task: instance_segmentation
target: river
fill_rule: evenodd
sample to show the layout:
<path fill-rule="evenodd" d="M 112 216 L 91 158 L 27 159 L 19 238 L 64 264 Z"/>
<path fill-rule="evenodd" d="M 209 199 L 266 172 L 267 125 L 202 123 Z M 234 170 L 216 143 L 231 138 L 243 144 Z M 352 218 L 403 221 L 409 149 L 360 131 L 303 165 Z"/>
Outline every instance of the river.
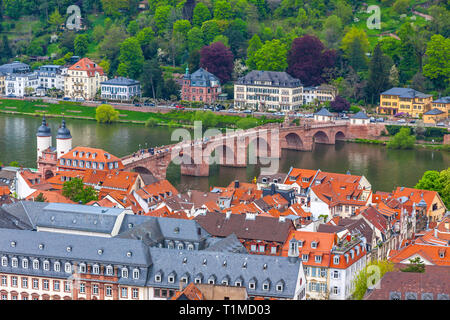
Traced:
<path fill-rule="evenodd" d="M 287 172 L 291 166 L 308 169 L 319 169 L 331 172 L 345 173 L 349 170 L 352 174 L 363 175 L 371 182 L 374 190 L 391 191 L 398 186 L 413 187 L 426 170 L 441 170 L 447 168 L 450 163 L 450 153 L 423 149 L 405 150 L 390 150 L 382 146 L 375 145 L 341 142 L 334 145 L 315 144 L 313 151 L 307 152 L 288 150 L 283 150 L 280 165 L 280 171 Z M 174 129 L 163 127 L 148 128 L 142 125 L 132 124 L 98 124 L 94 121 L 86 120 L 67 119 L 67 126 L 70 130 L 73 137 L 73 146 L 88 146 L 103 149 L 119 157 L 130 154 L 142 147 L 153 147 L 172 143 L 171 138 L 171 133 Z M 28 167 L 36 167 L 36 132 L 41 123 L 42 119 L 38 117 L 24 116 L 15 116 L 0 114 L 0 162 L 7 164 L 13 161 L 17 161 L 22 165 Z M 209 177 L 198 177 L 180 176 L 180 167 L 170 163 L 167 173 L 167 178 L 179 191 L 185 191 L 190 188 L 194 189 L 209 190 L 210 186 L 225 186 L 235 179 L 242 181 L 250 181 L 259 174 L 259 167 L 255 165 L 249 165 L 244 168 L 234 168 L 211 165 Z M 61 119 L 51 117 L 48 121 L 53 133 L 53 145 L 56 145 L 55 137 Z"/>

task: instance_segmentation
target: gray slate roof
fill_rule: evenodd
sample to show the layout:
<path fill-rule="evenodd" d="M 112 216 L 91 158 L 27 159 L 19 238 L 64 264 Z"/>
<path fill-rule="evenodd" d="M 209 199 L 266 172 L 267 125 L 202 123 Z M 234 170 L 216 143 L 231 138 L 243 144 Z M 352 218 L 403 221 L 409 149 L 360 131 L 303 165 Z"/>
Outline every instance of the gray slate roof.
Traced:
<path fill-rule="evenodd" d="M 68 139 L 72 138 L 70 131 L 66 126 L 66 123 L 64 119 L 62 121 L 61 127 L 58 129 L 56 139 Z"/>
<path fill-rule="evenodd" d="M 323 108 L 318 111 L 319 112 L 314 113 L 314 115 L 326 116 L 330 116 L 330 117 L 334 115 L 328 111 L 328 108 L 327 110 L 324 106 Z"/>
<path fill-rule="evenodd" d="M 358 112 L 351 117 L 354 119 L 369 119 L 369 117 L 362 111 L 360 111 Z"/>
<path fill-rule="evenodd" d="M 431 96 L 432 95 L 425 94 L 414 89 L 410 88 L 404 88 L 394 87 L 390 89 L 381 93 L 383 95 L 393 95 L 398 96 L 401 98 L 415 98 L 413 97 L 422 98 L 426 98 Z"/>
<path fill-rule="evenodd" d="M 248 253 L 247 249 L 245 248 L 234 233 L 224 238 L 209 238 L 208 241 L 208 247 L 204 250 L 209 251 L 225 252 L 234 253 Z"/>
<path fill-rule="evenodd" d="M 220 85 L 220 80 L 213 74 L 202 68 L 199 68 L 198 70 L 191 74 L 185 74 L 183 79 L 187 79 L 191 80 L 191 86 L 208 87 L 212 86 L 211 81 L 215 81 L 216 82 Z"/>
<path fill-rule="evenodd" d="M 111 79 L 102 82 L 99 84 L 106 85 L 112 85 L 125 86 L 138 85 L 140 82 L 136 80 L 123 77 L 119 77 Z"/>
<path fill-rule="evenodd" d="M 1 65 L 0 68 L 0 73 L 6 74 L 19 73 L 23 73 L 28 72 L 31 70 L 29 65 L 16 61 L 14 61 L 14 62 L 6 64 Z"/>
<path fill-rule="evenodd" d="M 433 100 L 433 103 L 439 103 L 450 104 L 450 96 L 445 96 L 447 97 L 443 97 L 436 99 L 438 100 Z"/>
<path fill-rule="evenodd" d="M 444 113 L 444 112 L 436 108 L 434 108 L 424 113 L 424 115 L 439 115 Z"/>
<path fill-rule="evenodd" d="M 148 285 L 156 287 L 178 289 L 181 277 L 188 276 L 188 282 L 194 282 L 195 277 L 202 277 L 202 283 L 208 283 L 209 278 L 214 278 L 216 284 L 221 284 L 223 279 L 227 279 L 232 286 L 239 278 L 243 286 L 246 286 L 249 295 L 263 296 L 271 296 L 281 298 L 291 298 L 294 296 L 301 263 L 299 259 L 291 260 L 285 257 L 229 253 L 221 252 L 212 252 L 204 250 L 200 251 L 193 251 L 183 250 L 177 251 L 160 248 L 149 248 L 153 263 L 153 267 L 149 275 Z M 283 283 L 284 289 L 281 293 L 276 290 L 277 283 Z M 175 279 L 174 283 L 168 283 L 168 274 L 174 275 Z M 255 290 L 249 289 L 249 283 L 255 280 Z M 161 274 L 161 282 L 155 282 L 155 276 Z M 263 290 L 263 284 L 269 282 L 269 290 Z"/>
<path fill-rule="evenodd" d="M 237 80 L 236 84 L 254 85 L 261 86 L 286 87 L 300 87 L 301 85 L 300 80 L 293 77 L 285 72 L 271 71 L 267 71 L 253 70 L 246 74 L 245 76 L 241 77 Z M 270 82 L 270 85 L 260 84 L 255 84 L 255 80 L 256 81 Z"/>
<path fill-rule="evenodd" d="M 41 137 L 46 137 L 51 136 L 51 128 L 47 125 L 46 120 L 44 115 L 41 126 L 38 129 L 36 136 Z"/>

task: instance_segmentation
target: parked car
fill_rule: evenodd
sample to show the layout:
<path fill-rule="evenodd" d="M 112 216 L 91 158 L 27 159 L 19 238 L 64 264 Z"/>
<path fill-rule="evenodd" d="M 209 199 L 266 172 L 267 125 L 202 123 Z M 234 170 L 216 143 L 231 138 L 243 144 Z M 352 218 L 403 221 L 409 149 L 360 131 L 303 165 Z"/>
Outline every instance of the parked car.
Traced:
<path fill-rule="evenodd" d="M 384 118 L 378 118 L 377 117 L 376 122 L 384 122 Z"/>
<path fill-rule="evenodd" d="M 185 107 L 184 106 L 176 105 L 175 104 L 175 108 L 180 109 L 185 109 Z"/>
<path fill-rule="evenodd" d="M 65 101 L 69 101 L 72 100 L 68 97 L 64 97 L 63 100 Z M 103 103 L 103 102 L 102 101 L 102 103 Z"/>
<path fill-rule="evenodd" d="M 440 122 L 435 125 L 437 126 L 445 126 L 445 123 L 444 122 Z"/>
<path fill-rule="evenodd" d="M 254 111 L 247 109 L 243 111 L 243 113 L 247 113 L 250 114 Z"/>
<path fill-rule="evenodd" d="M 75 101 L 80 102 L 85 101 L 85 99 L 83 98 L 76 98 Z"/>
<path fill-rule="evenodd" d="M 228 112 L 231 113 L 237 113 L 238 111 L 234 109 L 228 109 Z"/>
<path fill-rule="evenodd" d="M 406 123 L 406 120 L 405 119 L 401 119 L 396 122 L 400 123 Z"/>
<path fill-rule="evenodd" d="M 341 118 L 341 119 L 346 120 L 350 119 L 349 118 L 349 116 L 343 115 Z"/>
<path fill-rule="evenodd" d="M 413 124 L 417 122 L 415 120 L 411 120 L 409 123 Z"/>
<path fill-rule="evenodd" d="M 144 106 L 148 106 L 152 107 L 156 105 L 153 103 L 146 102 L 145 104 L 144 102 Z"/>
<path fill-rule="evenodd" d="M 141 107 L 141 104 L 137 103 L 134 103 L 134 106 L 139 107 Z"/>

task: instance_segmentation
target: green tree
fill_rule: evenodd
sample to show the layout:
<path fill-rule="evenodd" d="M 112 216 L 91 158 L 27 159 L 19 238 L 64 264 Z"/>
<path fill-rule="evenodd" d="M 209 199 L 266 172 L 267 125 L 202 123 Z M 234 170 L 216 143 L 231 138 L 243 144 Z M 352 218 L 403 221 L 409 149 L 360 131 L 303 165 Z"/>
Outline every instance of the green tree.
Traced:
<path fill-rule="evenodd" d="M 223 43 L 226 47 L 230 47 L 229 43 L 229 39 L 226 36 L 222 35 L 217 35 L 213 40 L 211 43 L 219 42 Z"/>
<path fill-rule="evenodd" d="M 407 13 L 407 10 L 409 6 L 410 0 L 396 0 L 393 6 L 393 9 L 396 13 L 400 14 Z"/>
<path fill-rule="evenodd" d="M 172 10 L 172 6 L 168 5 L 163 5 L 165 6 L 160 6 L 156 8 L 155 15 L 154 14 L 155 25 L 159 34 L 162 34 L 168 27 L 168 25 L 170 14 Z"/>
<path fill-rule="evenodd" d="M 102 123 L 111 123 L 117 121 L 119 118 L 119 111 L 115 110 L 113 106 L 106 104 L 100 104 L 96 109 L 96 118 L 97 122 Z"/>
<path fill-rule="evenodd" d="M 145 28 L 144 28 L 137 33 L 136 37 L 142 47 L 149 45 L 151 41 L 152 41 L 154 37 L 154 33 L 151 27 L 147 27 Z"/>
<path fill-rule="evenodd" d="M 50 15 L 48 23 L 52 26 L 52 29 L 56 31 L 63 22 L 64 24 L 64 17 L 62 17 L 58 9 L 59 8 L 55 8 L 54 12 Z"/>
<path fill-rule="evenodd" d="M 100 25 L 96 25 L 93 30 L 92 36 L 93 38 L 96 42 L 100 42 L 104 37 L 105 35 L 105 31 L 104 27 Z"/>
<path fill-rule="evenodd" d="M 374 286 L 383 277 L 386 272 L 394 271 L 394 265 L 392 262 L 385 260 L 379 260 L 368 263 L 365 268 L 361 270 L 355 278 L 353 282 L 354 286 L 354 290 L 352 294 L 354 300 L 362 300 L 369 286 Z"/>
<path fill-rule="evenodd" d="M 199 50 L 204 46 L 203 33 L 199 27 L 193 27 L 187 34 L 187 39 L 188 49 L 191 53 L 195 51 Z"/>
<path fill-rule="evenodd" d="M 349 24 L 352 20 L 352 16 L 353 14 L 351 5 L 350 5 L 344 0 L 337 0 L 335 6 L 334 14 L 339 17 L 344 24 Z"/>
<path fill-rule="evenodd" d="M 219 0 L 215 2 L 214 9 L 214 19 L 221 20 L 227 20 L 231 19 L 233 14 L 232 11 L 231 5 L 225 0 Z"/>
<path fill-rule="evenodd" d="M 87 53 L 89 44 L 89 36 L 86 34 L 79 34 L 81 35 L 77 35 L 74 41 L 74 49 L 75 55 L 82 57 Z"/>
<path fill-rule="evenodd" d="M 390 69 L 389 74 L 389 83 L 390 83 L 392 87 L 398 87 L 399 83 L 399 72 L 394 63 Z"/>
<path fill-rule="evenodd" d="M 256 62 L 254 57 L 257 51 L 262 47 L 262 43 L 259 36 L 256 34 L 250 39 L 249 44 L 247 50 L 247 57 L 246 64 L 251 70 L 257 68 L 256 66 Z"/>
<path fill-rule="evenodd" d="M 84 186 L 82 178 L 74 178 L 69 181 L 63 182 L 62 195 L 75 202 L 85 204 L 93 200 L 98 200 L 98 193 L 93 187 L 89 186 Z"/>
<path fill-rule="evenodd" d="M 344 53 L 344 57 L 349 61 L 351 66 L 357 71 L 366 67 L 366 54 L 370 47 L 366 32 L 362 29 L 356 27 L 352 27 L 348 31 L 343 38 L 341 42 L 341 48 Z"/>
<path fill-rule="evenodd" d="M 438 192 L 446 208 L 450 208 L 450 168 L 446 168 L 440 172 L 432 170 L 426 171 L 418 182 L 414 188 L 418 189 L 434 191 Z"/>
<path fill-rule="evenodd" d="M 421 259 L 420 257 L 415 257 L 417 258 L 409 259 L 410 263 L 407 268 L 400 269 L 400 271 L 405 272 L 424 273 L 425 271 L 425 264 Z"/>
<path fill-rule="evenodd" d="M 218 116 L 211 111 L 196 111 L 193 116 L 192 121 L 192 122 L 197 121 L 201 121 L 203 129 L 204 128 L 209 128 L 217 126 L 218 122 Z"/>
<path fill-rule="evenodd" d="M 210 20 L 203 22 L 201 29 L 203 36 L 204 42 L 208 44 L 218 35 L 220 34 L 220 29 L 218 24 L 217 21 L 213 20 Z"/>
<path fill-rule="evenodd" d="M 120 15 L 120 11 L 118 10 L 126 8 L 128 5 L 128 1 L 126 0 L 101 0 L 102 6 L 103 9 L 106 15 L 114 17 L 119 17 Z"/>
<path fill-rule="evenodd" d="M 176 33 L 180 34 L 183 38 L 184 39 L 186 39 L 188 33 L 191 29 L 192 28 L 191 23 L 187 20 L 177 20 L 173 25 L 173 32 Z"/>
<path fill-rule="evenodd" d="M 326 44 L 329 48 L 337 48 L 338 44 L 341 39 L 341 36 L 343 28 L 341 19 L 337 16 L 335 15 L 331 15 L 325 20 L 322 33 L 325 40 Z"/>
<path fill-rule="evenodd" d="M 428 61 L 423 68 L 423 75 L 431 79 L 436 86 L 441 89 L 446 88 L 446 86 L 450 85 L 450 38 L 445 38 L 441 35 L 433 35 L 428 43 L 426 53 L 428 57 Z"/>
<path fill-rule="evenodd" d="M 9 164 L 9 166 L 14 167 L 18 167 L 21 165 L 16 161 L 11 161 Z"/>
<path fill-rule="evenodd" d="M 285 44 L 277 39 L 270 41 L 266 41 L 262 47 L 255 53 L 254 57 L 257 69 L 259 70 L 272 71 L 283 71 L 288 67 L 287 58 L 287 54 L 288 50 Z"/>
<path fill-rule="evenodd" d="M 373 52 L 372 58 L 369 65 L 369 72 L 367 88 L 368 97 L 369 97 L 372 104 L 377 100 L 381 92 L 385 91 L 389 86 L 389 71 L 391 66 L 388 57 L 383 54 L 380 47 L 380 44 L 377 44 Z"/>
<path fill-rule="evenodd" d="M 142 67 L 144 62 L 144 58 L 140 44 L 138 40 L 134 37 L 130 37 L 123 42 L 120 47 L 119 64 L 123 69 L 124 67 L 125 74 L 121 74 L 135 79 L 139 77 L 139 76 L 142 71 Z"/>
<path fill-rule="evenodd" d="M 37 202 L 46 202 L 47 200 L 44 196 L 42 192 L 37 196 L 36 197 L 35 199 L 34 197 L 34 201 Z"/>
<path fill-rule="evenodd" d="M 202 23 L 211 19 L 211 14 L 208 8 L 204 3 L 200 2 L 198 2 L 195 7 L 193 13 L 193 19 L 192 19 L 194 26 L 196 26 L 201 27 Z"/>
<path fill-rule="evenodd" d="M 135 20 L 131 20 L 133 21 L 130 21 L 127 28 L 127 32 L 132 36 L 135 36 L 139 30 L 139 26 L 137 21 Z"/>
<path fill-rule="evenodd" d="M 411 149 L 414 147 L 415 141 L 415 136 L 411 135 L 411 131 L 409 127 L 404 127 L 399 130 L 399 132 L 392 137 L 391 138 L 387 144 L 388 149 L 389 148 L 396 149 Z"/>

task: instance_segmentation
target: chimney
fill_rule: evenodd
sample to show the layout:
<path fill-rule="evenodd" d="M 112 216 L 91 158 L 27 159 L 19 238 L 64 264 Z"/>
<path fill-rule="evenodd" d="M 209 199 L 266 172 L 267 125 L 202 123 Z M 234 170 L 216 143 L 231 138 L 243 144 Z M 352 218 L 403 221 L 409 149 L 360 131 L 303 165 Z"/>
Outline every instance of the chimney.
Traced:
<path fill-rule="evenodd" d="M 234 186 L 235 188 L 239 188 L 239 180 L 235 180 Z"/>

